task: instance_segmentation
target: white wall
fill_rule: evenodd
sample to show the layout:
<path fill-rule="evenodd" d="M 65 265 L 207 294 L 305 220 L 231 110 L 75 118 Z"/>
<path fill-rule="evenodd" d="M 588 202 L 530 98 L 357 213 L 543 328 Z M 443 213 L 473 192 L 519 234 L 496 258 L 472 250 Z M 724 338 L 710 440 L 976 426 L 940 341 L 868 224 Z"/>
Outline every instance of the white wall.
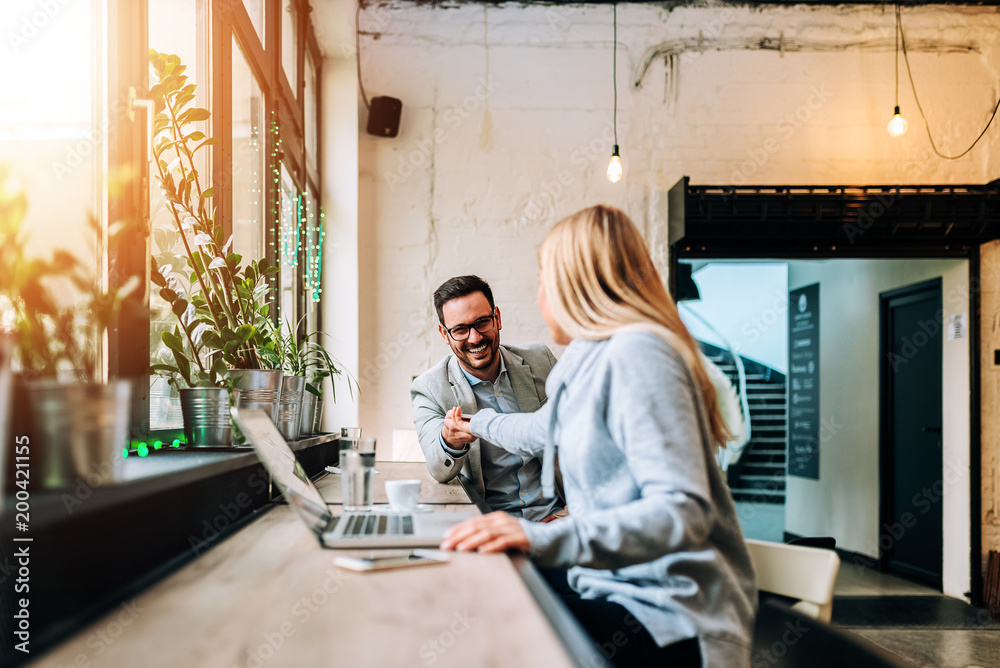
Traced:
<path fill-rule="evenodd" d="M 797 535 L 833 535 L 841 548 L 877 558 L 882 535 L 891 540 L 891 533 L 879 527 L 879 344 L 879 293 L 941 276 L 944 324 L 952 314 L 968 314 L 969 295 L 968 262 L 963 260 L 835 260 L 788 263 L 788 290 L 819 282 L 820 288 L 820 442 L 819 481 L 788 476 L 786 496 L 786 530 Z M 969 338 L 950 340 L 943 336 L 942 376 L 943 380 L 942 430 L 944 593 L 961 598 L 970 588 L 970 499 L 969 476 L 970 447 Z"/>
<path fill-rule="evenodd" d="M 504 341 L 547 340 L 547 330 L 535 307 L 537 246 L 554 220 L 599 201 L 622 207 L 639 223 L 662 270 L 666 263 L 667 190 L 686 174 L 696 183 L 825 184 L 985 183 L 1000 175 L 995 127 L 965 159 L 944 162 L 932 154 L 903 71 L 899 98 L 911 132 L 892 140 L 884 129 L 893 109 L 893 11 L 889 6 L 787 7 L 677 7 L 621 4 L 618 9 L 618 138 L 625 167 L 625 179 L 612 186 L 604 176 L 613 138 L 611 119 L 612 8 L 607 5 L 434 5 L 395 2 L 368 8 L 361 14 L 361 64 L 367 95 L 392 95 L 404 101 L 400 135 L 392 140 L 365 135 L 365 110 L 357 117 L 358 160 L 356 363 L 363 391 L 360 426 L 386 443 L 395 428 L 410 428 L 409 381 L 448 352 L 436 332 L 429 296 L 449 276 L 474 271 L 492 282 L 504 317 Z M 922 102 L 939 145 L 947 152 L 961 152 L 981 130 L 996 100 L 999 16 L 993 8 L 928 6 L 904 8 L 904 27 L 913 49 L 910 57 Z M 873 523 L 848 528 L 848 548 L 863 550 L 876 531 Z M 331 145 L 326 137 L 326 167 L 355 158 Z M 958 491 L 945 502 L 947 517 L 958 517 L 964 498 Z M 871 506 L 855 501 L 835 522 L 847 525 L 852 512 L 868 512 Z M 492 141 L 482 141 L 486 109 L 492 117 Z M 649 57 L 663 44 L 675 50 L 674 58 Z M 945 439 L 966 431 L 955 420 L 945 427 Z M 967 581 L 967 566 L 955 557 L 957 580 Z M 967 550 L 968 540 L 946 541 L 949 550 Z M 632 85 L 648 59 L 650 64 L 639 88 Z M 742 45 L 766 42 L 768 49 L 742 49 Z M 349 279 L 327 290 L 352 290 Z M 948 573 L 945 591 L 959 591 Z M 873 490 L 876 479 L 858 478 Z M 323 198 L 330 210 L 331 186 Z"/>
<path fill-rule="evenodd" d="M 909 88 L 901 84 L 901 104 L 912 125 L 908 135 L 893 141 L 884 130 L 893 106 L 893 13 L 888 7 L 675 8 L 622 4 L 618 10 L 619 141 L 626 170 L 624 181 L 612 186 L 604 176 L 611 145 L 611 6 L 529 6 L 510 4 L 488 8 L 489 99 L 484 84 L 487 69 L 482 5 L 432 6 L 397 3 L 361 12 L 361 69 L 368 95 L 392 95 L 404 101 L 400 136 L 392 140 L 364 135 L 365 112 L 359 119 L 360 340 L 359 363 L 363 394 L 359 415 L 363 427 L 386 440 L 395 428 L 410 428 L 409 381 L 448 352 L 435 331 L 430 295 L 448 276 L 475 271 L 491 282 L 504 315 L 504 341 L 547 340 L 547 332 L 535 306 L 537 246 L 553 221 L 586 205 L 605 202 L 625 208 L 645 231 L 654 256 L 665 266 L 666 191 L 685 174 L 695 183 L 984 183 L 1000 175 L 994 129 L 968 157 L 950 163 L 932 157 Z M 992 8 L 905 8 L 903 21 L 910 41 L 974 45 L 976 50 L 959 54 L 911 53 L 922 102 L 941 145 L 959 151 L 981 130 L 995 101 L 998 15 Z M 705 40 L 750 41 L 769 36 L 814 43 L 880 42 L 879 50 L 833 52 L 760 50 L 686 51 L 670 72 L 659 57 L 652 62 L 639 90 L 630 83 L 646 52 L 664 41 L 697 39 L 700 32 Z M 493 116 L 492 151 L 480 147 L 486 105 Z M 669 71 L 676 94 L 665 83 Z"/>
<path fill-rule="evenodd" d="M 326 38 L 327 52 L 322 64 L 321 107 L 323 112 L 321 129 L 323 176 L 321 199 L 324 209 L 327 236 L 324 251 L 322 329 L 331 336 L 325 339 L 331 353 L 351 376 L 357 377 L 359 366 L 359 304 L 362 292 L 359 287 L 359 269 L 363 256 L 359 247 L 358 182 L 358 136 L 359 110 L 357 80 L 352 35 L 343 28 L 353 16 L 354 3 L 337 1 L 323 5 L 317 16 L 317 32 Z M 360 401 L 356 389 L 352 400 L 345 379 L 337 382 L 337 403 L 326 400 L 324 410 L 324 428 L 330 430 L 359 425 L 358 408 Z"/>

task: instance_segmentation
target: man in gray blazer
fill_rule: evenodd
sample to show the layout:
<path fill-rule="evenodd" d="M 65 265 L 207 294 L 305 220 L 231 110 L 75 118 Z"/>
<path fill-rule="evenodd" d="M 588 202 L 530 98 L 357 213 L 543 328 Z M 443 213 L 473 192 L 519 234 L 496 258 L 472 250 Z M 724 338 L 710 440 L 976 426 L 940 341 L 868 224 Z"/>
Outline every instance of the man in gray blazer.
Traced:
<path fill-rule="evenodd" d="M 544 383 L 556 360 L 545 344 L 531 344 L 522 347 L 500 345 L 501 317 L 488 284 L 479 277 L 470 275 L 449 279 L 434 292 L 434 302 L 439 320 L 439 333 L 453 352 L 414 380 L 410 390 L 416 428 L 429 472 L 439 482 L 449 482 L 461 473 L 491 508 L 536 521 L 548 521 L 565 506 L 561 499 L 544 499 L 541 490 L 541 461 L 537 458 L 525 458 L 445 426 L 445 414 L 453 407 L 460 406 L 463 416 L 469 416 L 486 407 L 502 412 L 535 412 L 546 400 Z"/>

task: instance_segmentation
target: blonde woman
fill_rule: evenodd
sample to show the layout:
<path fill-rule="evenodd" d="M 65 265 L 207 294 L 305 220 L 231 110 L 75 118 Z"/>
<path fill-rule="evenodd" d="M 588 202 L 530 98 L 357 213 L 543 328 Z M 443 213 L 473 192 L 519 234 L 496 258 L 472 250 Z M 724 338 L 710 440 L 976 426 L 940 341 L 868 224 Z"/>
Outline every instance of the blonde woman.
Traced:
<path fill-rule="evenodd" d="M 451 428 L 462 429 L 523 456 L 543 456 L 543 492 L 553 494 L 553 456 L 557 452 L 571 516 L 545 525 L 520 521 L 504 513 L 492 513 L 453 527 L 441 545 L 445 549 L 491 552 L 517 548 L 529 553 L 537 565 L 569 569 L 562 599 L 616 665 L 748 666 L 756 595 L 753 572 L 730 495 L 715 464 L 715 448 L 728 437 L 710 381 L 700 361 L 696 344 L 683 324 L 636 227 L 621 210 L 598 205 L 561 220 L 549 233 L 540 250 L 539 307 L 556 343 L 568 346 L 545 383 L 550 401 L 535 413 L 502 415 L 483 409 L 464 425 L 455 409 L 445 418 Z M 558 591 L 558 570 L 542 569 Z"/>

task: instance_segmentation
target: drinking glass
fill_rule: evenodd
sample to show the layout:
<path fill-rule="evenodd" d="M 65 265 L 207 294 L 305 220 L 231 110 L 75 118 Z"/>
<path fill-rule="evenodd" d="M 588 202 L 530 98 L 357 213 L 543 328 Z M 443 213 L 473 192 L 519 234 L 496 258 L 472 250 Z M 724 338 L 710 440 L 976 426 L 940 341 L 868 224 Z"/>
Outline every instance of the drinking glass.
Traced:
<path fill-rule="evenodd" d="M 372 510 L 373 494 L 373 479 L 374 471 L 373 466 L 368 464 L 358 451 L 345 451 L 341 458 L 341 465 L 342 473 L 341 478 L 343 507 L 345 511 L 357 511 L 366 512 Z"/>
<path fill-rule="evenodd" d="M 364 437 L 357 440 L 357 450 L 361 456 L 363 461 L 370 467 L 374 467 L 376 454 L 376 445 L 377 441 L 376 437 Z"/>
<path fill-rule="evenodd" d="M 342 462 L 343 454 L 348 451 L 355 450 L 357 442 L 361 439 L 361 428 L 357 427 L 342 427 L 341 434 L 338 444 L 338 456 L 336 465 L 342 467 Z"/>

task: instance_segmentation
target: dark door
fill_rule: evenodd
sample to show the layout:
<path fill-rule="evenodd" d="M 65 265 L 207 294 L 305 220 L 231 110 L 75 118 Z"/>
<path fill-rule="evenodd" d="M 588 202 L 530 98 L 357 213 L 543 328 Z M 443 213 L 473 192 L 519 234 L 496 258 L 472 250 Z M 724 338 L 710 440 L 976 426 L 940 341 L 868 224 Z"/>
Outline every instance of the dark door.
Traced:
<path fill-rule="evenodd" d="M 943 323 L 940 279 L 881 294 L 882 353 L 882 457 L 882 519 L 879 542 L 883 561 L 890 571 L 940 589 L 942 574 L 942 337 Z"/>

